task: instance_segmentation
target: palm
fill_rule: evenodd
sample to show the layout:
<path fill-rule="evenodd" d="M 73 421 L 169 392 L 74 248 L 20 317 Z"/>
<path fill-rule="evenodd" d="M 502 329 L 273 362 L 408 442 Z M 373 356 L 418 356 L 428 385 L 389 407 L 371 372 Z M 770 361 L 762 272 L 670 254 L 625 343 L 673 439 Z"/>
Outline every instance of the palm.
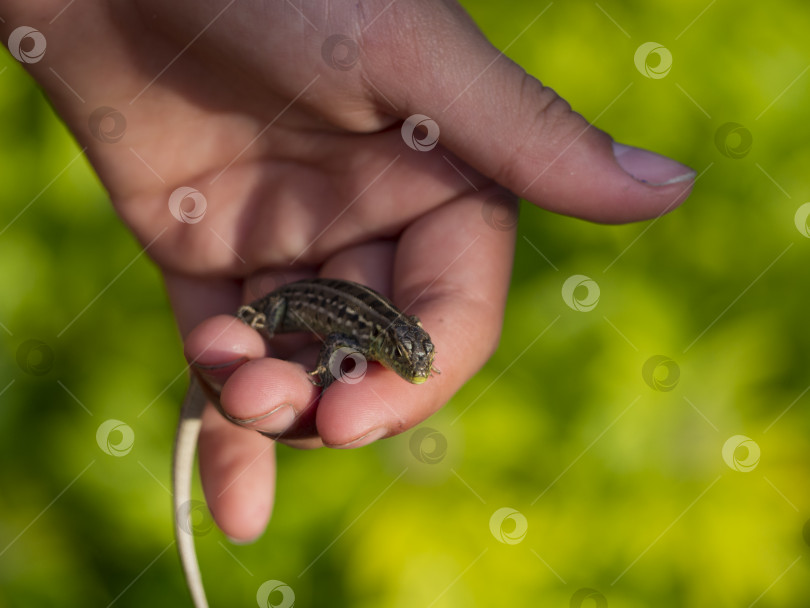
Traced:
<path fill-rule="evenodd" d="M 439 148 L 426 155 L 406 147 L 396 126 L 370 133 L 353 133 L 338 127 L 341 108 L 353 106 L 352 129 L 368 131 L 393 123 L 364 92 L 359 72 L 335 70 L 324 62 L 317 46 L 293 55 L 296 61 L 274 65 L 275 50 L 291 43 L 277 38 L 268 51 L 269 62 L 237 71 L 207 60 L 209 45 L 236 54 L 245 40 L 221 40 L 228 16 L 227 12 L 198 43 L 155 79 L 185 46 L 182 34 L 177 40 L 158 32 L 145 34 L 132 14 L 115 21 L 130 24 L 135 31 L 106 30 L 110 40 L 100 41 L 133 56 L 124 66 L 114 52 L 100 69 L 116 76 L 115 96 L 110 98 L 106 77 L 88 79 L 82 69 L 75 76 L 89 97 L 124 114 L 127 126 L 123 139 L 113 145 L 88 134 L 83 116 L 76 116 L 74 127 L 112 196 L 114 204 L 158 264 L 170 272 L 191 277 L 245 278 L 260 269 L 320 268 L 336 252 L 365 243 L 395 238 L 413 221 L 471 187 L 446 161 L 463 168 L 463 163 Z M 193 225 L 179 222 L 170 214 L 169 199 L 174 190 L 184 186 L 199 189 L 208 204 L 203 219 Z M 465 167 L 466 178 L 483 185 L 475 172 Z M 65 94 L 56 103 L 74 101 Z M 195 24 L 177 21 L 192 31 Z"/>
<path fill-rule="evenodd" d="M 262 137 L 268 150 L 247 151 L 238 161 L 214 142 L 209 158 L 190 161 L 194 167 L 210 167 L 202 173 L 171 172 L 161 175 L 166 182 L 149 187 L 141 183 L 125 197 L 113 196 L 117 207 L 145 243 L 165 231 L 149 250 L 158 263 L 172 270 L 195 275 L 217 273 L 241 279 L 262 268 L 320 267 L 333 253 L 364 242 L 394 238 L 417 218 L 469 188 L 460 176 L 441 175 L 452 169 L 435 165 L 435 157 L 423 160 L 403 144 L 397 129 L 371 135 L 339 135 L 314 131 L 276 134 L 271 127 Z M 168 201 L 175 188 L 186 185 L 201 191 L 207 202 L 205 216 L 196 224 L 183 224 L 171 216 Z M 138 154 L 148 162 L 152 146 L 144 145 Z M 240 138 L 234 145 L 235 149 L 249 146 L 250 138 Z M 179 158 L 195 157 L 195 152 L 175 151 Z M 166 146 L 158 140 L 153 146 L 157 153 Z M 138 171 L 144 174 L 149 170 L 142 166 Z M 156 215 L 164 221 L 155 222 Z"/>

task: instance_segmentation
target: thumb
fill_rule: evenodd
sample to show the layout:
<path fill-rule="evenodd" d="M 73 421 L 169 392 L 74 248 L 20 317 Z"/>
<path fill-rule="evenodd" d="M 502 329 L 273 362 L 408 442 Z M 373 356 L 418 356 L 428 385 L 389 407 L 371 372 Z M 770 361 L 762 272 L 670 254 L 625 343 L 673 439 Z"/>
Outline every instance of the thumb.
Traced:
<path fill-rule="evenodd" d="M 439 142 L 477 170 L 522 197 L 552 211 L 600 222 L 624 222 L 656 217 L 678 206 L 690 193 L 696 173 L 687 166 L 652 152 L 616 143 L 609 135 L 590 124 L 557 94 L 498 51 L 486 39 L 459 6 L 431 3 L 431 19 L 424 18 L 425 11 L 397 11 L 395 28 L 373 28 L 383 36 L 366 54 L 371 77 L 399 108 L 404 119 L 413 114 L 426 115 L 438 125 Z M 398 49 L 397 57 L 386 57 L 386 50 Z"/>

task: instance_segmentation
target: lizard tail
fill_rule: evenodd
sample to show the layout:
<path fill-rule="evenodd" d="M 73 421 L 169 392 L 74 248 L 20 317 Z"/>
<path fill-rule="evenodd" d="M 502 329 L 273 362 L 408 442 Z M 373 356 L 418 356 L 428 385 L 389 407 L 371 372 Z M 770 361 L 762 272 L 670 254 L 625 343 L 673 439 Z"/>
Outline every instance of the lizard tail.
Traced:
<path fill-rule="evenodd" d="M 192 374 L 190 385 L 182 406 L 174 448 L 173 461 L 173 503 L 175 534 L 179 555 L 186 580 L 195 608 L 208 608 L 200 570 L 196 555 L 194 540 L 194 533 L 191 522 L 191 493 L 196 447 L 200 431 L 202 414 L 206 401 L 206 396 L 196 377 Z"/>

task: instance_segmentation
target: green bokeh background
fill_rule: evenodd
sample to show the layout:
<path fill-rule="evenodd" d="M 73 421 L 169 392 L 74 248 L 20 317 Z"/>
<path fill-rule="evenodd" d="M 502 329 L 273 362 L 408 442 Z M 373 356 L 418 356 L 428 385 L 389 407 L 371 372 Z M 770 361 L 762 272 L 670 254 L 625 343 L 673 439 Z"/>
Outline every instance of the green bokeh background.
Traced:
<path fill-rule="evenodd" d="M 810 328 L 807 324 L 810 240 L 794 223 L 797 210 L 810 199 L 807 111 L 810 97 L 810 17 L 803 2 L 755 3 L 691 1 L 658 6 L 648 2 L 556 2 L 529 26 L 548 3 L 467 1 L 463 3 L 495 45 L 569 100 L 572 106 L 620 141 L 660 151 L 693 166 L 700 174 L 693 195 L 682 208 L 658 220 L 620 227 L 599 226 L 523 206 L 514 275 L 500 348 L 484 369 L 426 424 L 421 445 L 414 431 L 356 451 L 279 449 L 278 499 L 273 521 L 259 543 L 233 546 L 215 529 L 197 541 L 212 606 L 255 606 L 258 586 L 273 578 L 292 586 L 298 607 L 608 606 L 612 608 L 727 607 L 790 608 L 810 605 L 810 395 Z M 118 220 L 80 151 L 22 68 L 5 51 L 0 58 L 0 333 L 0 606 L 190 606 L 172 543 L 169 461 L 177 409 L 186 385 L 181 347 L 156 270 Z M 672 51 L 672 69 L 663 79 L 644 78 L 633 62 L 635 50 L 653 40 Z M 99 450 L 95 431 L 110 418 L 134 429 L 133 451 L 118 459 Z M 597 306 L 586 313 L 569 308 L 561 295 L 564 281 L 577 273 L 591 278 L 601 290 Z M 722 447 L 734 435 L 746 435 L 761 449 L 760 461 L 747 473 L 724 463 Z M 17 360 L 31 339 L 43 341 L 54 353 L 53 367 L 41 376 L 25 372 Z M 717 129 L 731 121 L 751 132 L 752 148 L 738 159 L 715 143 Z M 521 516 L 528 526 L 524 539 L 503 544 L 491 530 L 490 517 L 504 506 L 519 512 L 494 530 L 509 541 Z M 646 361 L 659 354 L 673 360 L 646 382 L 642 373 Z M 447 443 L 437 463 L 419 461 L 419 445 L 425 460 Z M 585 587 L 597 594 L 580 603 L 573 599 Z M 731 151 L 741 142 L 733 133 L 725 142 Z"/>

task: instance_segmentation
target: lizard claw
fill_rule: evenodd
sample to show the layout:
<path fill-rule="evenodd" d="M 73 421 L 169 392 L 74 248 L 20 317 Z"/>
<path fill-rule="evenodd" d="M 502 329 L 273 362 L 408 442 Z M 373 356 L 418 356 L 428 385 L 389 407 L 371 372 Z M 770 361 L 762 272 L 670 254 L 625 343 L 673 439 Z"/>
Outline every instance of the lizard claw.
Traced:
<path fill-rule="evenodd" d="M 307 372 L 308 378 L 313 385 L 320 387 L 324 387 L 324 382 L 322 378 L 321 371 L 320 369 L 316 369 L 312 371 Z"/>

